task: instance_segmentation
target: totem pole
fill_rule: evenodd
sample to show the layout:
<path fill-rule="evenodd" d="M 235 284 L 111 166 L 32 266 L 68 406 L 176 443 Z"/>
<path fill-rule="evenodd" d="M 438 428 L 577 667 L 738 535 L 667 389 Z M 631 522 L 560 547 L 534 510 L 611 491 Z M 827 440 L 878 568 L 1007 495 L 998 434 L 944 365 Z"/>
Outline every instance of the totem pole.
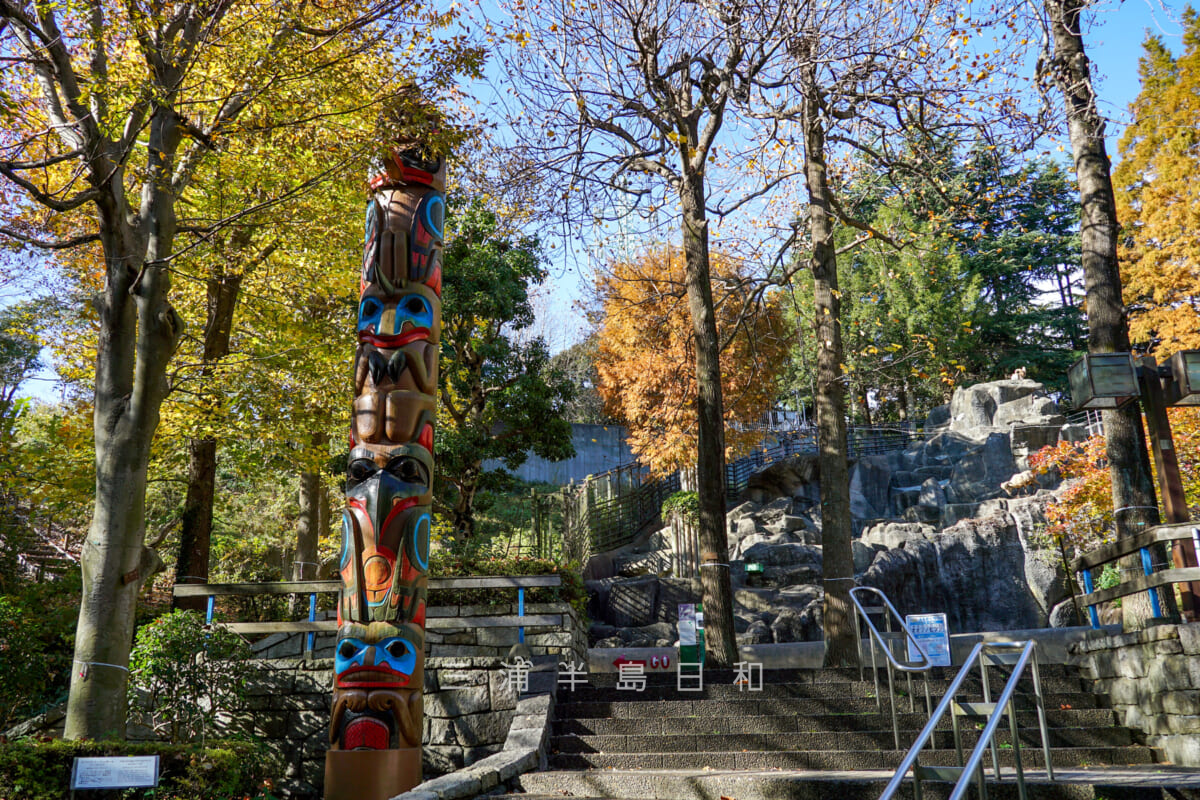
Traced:
<path fill-rule="evenodd" d="M 368 205 L 357 324 L 353 411 L 340 569 L 343 586 L 339 599 L 333 704 L 326 763 L 325 798 L 329 800 L 384 800 L 418 785 L 421 778 L 424 636 L 432 499 L 433 443 L 437 381 L 445 169 L 443 158 L 427 156 L 421 147 L 404 145 L 374 168 Z"/>

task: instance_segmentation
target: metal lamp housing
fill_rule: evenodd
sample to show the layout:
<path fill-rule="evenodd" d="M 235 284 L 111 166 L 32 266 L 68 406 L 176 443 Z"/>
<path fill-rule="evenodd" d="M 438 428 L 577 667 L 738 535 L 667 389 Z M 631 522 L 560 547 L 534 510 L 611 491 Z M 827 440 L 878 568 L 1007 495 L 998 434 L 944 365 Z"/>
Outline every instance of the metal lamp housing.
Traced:
<path fill-rule="evenodd" d="M 1174 386 L 1170 399 L 1170 405 L 1183 406 L 1200 406 L 1200 350 L 1187 350 L 1177 352 L 1168 359 L 1168 364 L 1173 378 Z"/>
<path fill-rule="evenodd" d="M 1132 354 L 1127 353 L 1088 353 L 1069 369 L 1068 376 L 1072 399 L 1078 409 L 1116 409 L 1137 398 L 1140 393 L 1136 369 Z"/>

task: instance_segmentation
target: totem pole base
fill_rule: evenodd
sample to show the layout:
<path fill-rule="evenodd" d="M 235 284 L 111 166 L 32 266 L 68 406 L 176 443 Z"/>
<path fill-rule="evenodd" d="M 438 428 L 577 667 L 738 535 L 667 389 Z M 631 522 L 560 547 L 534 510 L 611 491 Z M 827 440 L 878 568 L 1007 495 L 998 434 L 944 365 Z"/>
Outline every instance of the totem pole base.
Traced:
<path fill-rule="evenodd" d="M 421 782 L 422 748 L 406 748 L 393 750 L 331 750 L 326 753 L 324 800 L 385 800 L 412 789 Z"/>

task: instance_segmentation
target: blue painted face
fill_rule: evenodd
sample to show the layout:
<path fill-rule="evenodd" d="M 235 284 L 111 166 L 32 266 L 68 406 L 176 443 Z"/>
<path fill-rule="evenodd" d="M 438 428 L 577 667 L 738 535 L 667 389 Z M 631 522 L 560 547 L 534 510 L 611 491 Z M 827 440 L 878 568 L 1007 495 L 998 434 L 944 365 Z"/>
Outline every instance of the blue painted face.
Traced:
<path fill-rule="evenodd" d="M 412 644 L 400 636 L 385 638 L 376 643 L 369 643 L 357 638 L 347 637 L 338 642 L 335 655 L 335 672 L 342 681 L 354 682 L 353 672 L 347 677 L 346 671 L 358 668 L 372 669 L 381 667 L 400 674 L 407 678 L 412 676 L 416 663 L 416 652 Z"/>
<path fill-rule="evenodd" d="M 433 309 L 429 300 L 417 293 L 399 297 L 393 305 L 374 297 L 363 298 L 360 306 L 357 330 L 360 334 L 365 332 L 380 337 L 391 337 L 399 335 L 404 329 L 404 323 L 409 323 L 415 328 L 429 330 L 433 327 L 434 317 Z"/>

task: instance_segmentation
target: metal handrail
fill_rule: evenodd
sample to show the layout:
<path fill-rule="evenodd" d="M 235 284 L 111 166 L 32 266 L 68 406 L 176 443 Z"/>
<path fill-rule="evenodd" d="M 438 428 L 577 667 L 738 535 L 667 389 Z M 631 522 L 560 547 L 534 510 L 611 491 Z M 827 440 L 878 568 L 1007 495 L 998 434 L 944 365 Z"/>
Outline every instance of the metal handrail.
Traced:
<path fill-rule="evenodd" d="M 872 639 L 870 650 L 877 708 L 882 711 L 875 643 L 879 645 L 886 657 L 888 674 L 888 692 L 895 746 L 897 750 L 901 748 L 893 684 L 893 670 L 904 672 L 908 682 L 908 691 L 911 712 L 915 712 L 915 699 L 912 689 L 912 674 L 917 671 L 923 674 L 925 690 L 926 713 L 930 713 L 932 707 L 928 682 L 928 671 L 933 665 L 927 653 L 885 594 L 877 588 L 868 586 L 855 586 L 848 593 L 856 609 L 855 624 L 856 641 L 861 645 L 862 638 L 859 623 L 860 615 L 867 625 Z M 885 613 L 885 622 L 888 633 L 892 633 L 892 617 L 897 620 L 905 636 L 906 644 L 911 643 L 921 657 L 921 662 L 901 663 L 893 656 L 889 644 L 871 621 L 870 615 L 857 596 L 858 593 L 876 595 L 883 605 L 871 607 L 878 613 Z M 860 682 L 863 678 L 863 659 L 859 656 Z"/>
<path fill-rule="evenodd" d="M 969 758 L 963 763 L 957 716 L 952 717 L 956 751 L 961 772 L 949 800 L 961 800 L 968 790 L 971 776 L 977 779 L 980 799 L 987 800 L 987 791 L 982 766 L 983 753 L 991 747 L 995 781 L 1002 779 L 993 737 L 1005 713 L 1009 716 L 1016 775 L 1020 798 L 1026 800 L 1027 794 L 1020 754 L 1020 743 L 1013 696 L 1026 666 L 1032 660 L 1032 673 L 1044 759 L 1048 780 L 1054 780 L 1040 679 L 1034 641 L 999 643 L 976 643 L 936 709 L 918 736 L 878 800 L 889 800 L 895 795 L 908 771 L 912 768 L 914 775 L 914 798 L 921 799 L 920 752 L 931 738 L 942 718 L 954 702 L 956 695 L 978 659 L 985 703 L 991 703 L 984 650 L 1022 649 Z"/>

